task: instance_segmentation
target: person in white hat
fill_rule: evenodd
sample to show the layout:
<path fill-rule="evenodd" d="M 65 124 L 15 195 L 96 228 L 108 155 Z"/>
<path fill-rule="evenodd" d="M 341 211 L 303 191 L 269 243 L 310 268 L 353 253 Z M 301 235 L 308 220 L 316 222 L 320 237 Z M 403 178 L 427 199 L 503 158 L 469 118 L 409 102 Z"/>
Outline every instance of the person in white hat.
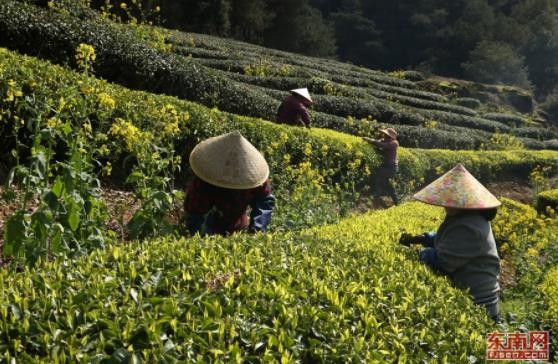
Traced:
<path fill-rule="evenodd" d="M 382 136 L 381 140 L 364 137 L 362 139 L 375 146 L 381 151 L 383 158 L 382 163 L 378 169 L 373 174 L 373 193 L 376 200 L 380 199 L 381 195 L 386 194 L 391 197 L 394 204 L 397 205 L 399 202 L 397 194 L 391 180 L 394 178 L 398 170 L 398 163 L 397 150 L 399 146 L 399 142 L 396 140 L 398 135 L 395 129 L 392 128 L 380 129 Z"/>
<path fill-rule="evenodd" d="M 307 109 L 313 102 L 307 88 L 296 89 L 290 90 L 291 94 L 283 101 L 278 110 L 277 117 L 277 122 L 286 124 L 311 128 L 311 118 Z"/>
<path fill-rule="evenodd" d="M 216 234 L 223 235 L 246 230 L 250 232 L 265 231 L 270 222 L 275 203 L 275 199 L 272 194 L 269 176 L 269 167 L 265 159 L 256 148 L 237 131 L 211 138 L 199 143 L 190 154 L 189 162 L 195 177 L 188 187 L 185 199 L 184 206 L 188 231 L 192 234 L 211 235 Z M 246 213 L 248 206 L 252 207 L 249 218 Z"/>
<path fill-rule="evenodd" d="M 399 242 L 405 245 L 418 244 L 425 246 L 418 255 L 421 261 L 449 277 L 457 287 L 470 290 L 475 303 L 485 307 L 489 315 L 494 321 L 499 322 L 499 309 L 498 305 L 500 288 L 498 281 L 500 261 L 490 223 L 495 216 L 500 202 L 460 164 L 414 195 L 415 199 L 430 204 L 445 207 L 446 216 L 436 233 L 427 233 L 417 236 L 403 234 Z"/>

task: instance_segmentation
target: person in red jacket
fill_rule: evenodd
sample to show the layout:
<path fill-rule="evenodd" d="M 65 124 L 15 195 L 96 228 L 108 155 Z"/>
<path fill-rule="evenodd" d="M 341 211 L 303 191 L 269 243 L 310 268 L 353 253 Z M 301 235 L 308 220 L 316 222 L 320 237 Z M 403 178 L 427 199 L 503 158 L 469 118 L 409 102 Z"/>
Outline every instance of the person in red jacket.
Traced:
<path fill-rule="evenodd" d="M 187 229 L 192 235 L 198 233 L 202 235 L 224 235 L 247 230 L 250 232 L 265 231 L 270 222 L 275 202 L 271 189 L 268 164 L 257 149 L 237 131 L 208 139 L 198 144 L 190 155 L 189 162 L 195 177 L 187 189 L 184 205 Z M 246 216 L 249 205 L 251 209 L 250 216 Z"/>
<path fill-rule="evenodd" d="M 277 120 L 280 123 L 311 128 L 311 118 L 307 109 L 313 102 L 307 89 L 308 88 L 292 89 L 291 94 L 285 99 L 278 109 Z"/>
<path fill-rule="evenodd" d="M 396 206 L 399 202 L 397 194 L 391 180 L 394 178 L 398 170 L 398 163 L 397 150 L 399 146 L 399 142 L 397 140 L 397 132 L 392 128 L 388 128 L 379 130 L 383 135 L 381 140 L 372 139 L 367 137 L 362 138 L 379 149 L 383 157 L 382 163 L 378 169 L 374 174 L 373 185 L 373 193 L 376 199 L 379 199 L 382 194 L 387 193 L 392 199 Z"/>

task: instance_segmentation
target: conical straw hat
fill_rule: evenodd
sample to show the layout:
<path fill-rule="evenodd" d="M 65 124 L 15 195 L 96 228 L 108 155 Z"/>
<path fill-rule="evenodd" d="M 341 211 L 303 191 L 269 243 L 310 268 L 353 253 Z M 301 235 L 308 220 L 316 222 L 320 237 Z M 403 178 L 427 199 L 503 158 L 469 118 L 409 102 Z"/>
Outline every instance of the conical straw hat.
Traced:
<path fill-rule="evenodd" d="M 448 172 L 414 195 L 414 199 L 433 205 L 463 209 L 486 209 L 498 207 L 502 204 L 473 176 L 467 171 L 463 165 L 459 164 Z"/>
<path fill-rule="evenodd" d="M 199 143 L 192 151 L 189 158 L 190 165 L 194 173 L 201 179 L 215 186 L 232 189 L 247 189 L 254 188 L 263 184 L 269 176 L 269 167 L 265 159 L 255 147 L 237 131 L 210 138 Z"/>
<path fill-rule="evenodd" d="M 385 134 L 390 137 L 390 138 L 394 140 L 397 139 L 397 135 L 398 135 L 395 129 L 393 128 L 388 128 L 386 129 L 380 129 L 380 133 L 381 132 Z"/>
<path fill-rule="evenodd" d="M 298 88 L 300 89 L 296 89 L 290 90 L 290 92 L 295 93 L 301 96 L 307 100 L 311 102 L 313 102 L 313 101 L 310 96 L 309 92 L 307 88 Z"/>

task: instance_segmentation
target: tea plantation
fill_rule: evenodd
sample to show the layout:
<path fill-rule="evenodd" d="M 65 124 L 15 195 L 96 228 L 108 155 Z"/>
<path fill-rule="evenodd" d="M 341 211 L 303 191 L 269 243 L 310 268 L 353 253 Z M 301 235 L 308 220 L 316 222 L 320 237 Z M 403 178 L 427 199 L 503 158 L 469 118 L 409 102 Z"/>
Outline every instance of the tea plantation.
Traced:
<path fill-rule="evenodd" d="M 497 106 L 448 91 L 443 83 L 433 90 L 418 72 L 385 73 L 326 59 L 316 59 L 206 35 L 182 33 L 161 28 L 112 21 L 78 1 L 0 0 L 0 178 L 3 182 L 0 254 L 0 363 L 257 362 L 476 363 L 485 360 L 486 334 L 492 331 L 550 330 L 552 352 L 558 347 L 558 217 L 556 213 L 556 178 L 558 174 L 558 129 L 532 115 L 513 112 L 513 105 Z M 494 325 L 469 295 L 418 262 L 417 250 L 396 243 L 403 232 L 418 233 L 436 229 L 443 217 L 442 209 L 409 201 L 411 194 L 459 163 L 485 184 L 512 181 L 541 193 L 532 196 L 533 207 L 505 198 L 492 225 L 502 262 L 502 324 Z M 277 206 L 269 232 L 221 237 L 190 236 L 185 232 L 181 207 L 184 186 L 192 175 L 187 161 L 190 151 L 200 140 L 234 130 L 240 130 L 268 159 Z M 370 181 L 382 159 L 360 136 L 374 136 L 379 127 L 393 126 L 401 133 L 400 170 L 395 183 L 403 205 L 370 212 Z M 290 88 L 308 87 L 314 100 L 312 129 L 274 124 L 276 110 Z M 131 194 L 138 208 L 102 198 L 106 186 Z"/>

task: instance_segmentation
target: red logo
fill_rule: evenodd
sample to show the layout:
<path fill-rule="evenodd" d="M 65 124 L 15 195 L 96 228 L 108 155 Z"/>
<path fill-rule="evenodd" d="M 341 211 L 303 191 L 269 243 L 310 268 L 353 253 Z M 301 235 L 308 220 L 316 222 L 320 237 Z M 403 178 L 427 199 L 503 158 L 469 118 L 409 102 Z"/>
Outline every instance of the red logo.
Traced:
<path fill-rule="evenodd" d="M 549 331 L 532 331 L 527 333 L 518 332 L 508 333 L 492 332 L 487 335 L 487 349 L 486 356 L 487 360 L 522 360 L 545 361 L 549 360 Z"/>

